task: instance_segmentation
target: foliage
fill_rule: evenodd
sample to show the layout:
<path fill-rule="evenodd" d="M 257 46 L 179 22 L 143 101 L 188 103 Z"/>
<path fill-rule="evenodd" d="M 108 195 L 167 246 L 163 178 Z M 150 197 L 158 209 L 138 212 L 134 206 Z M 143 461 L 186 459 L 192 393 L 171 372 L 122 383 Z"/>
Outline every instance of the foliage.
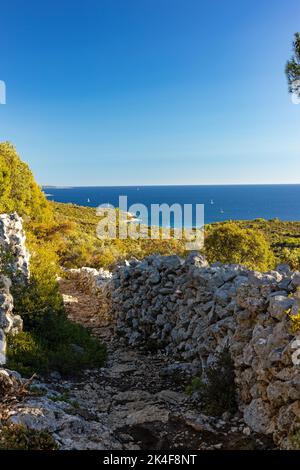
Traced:
<path fill-rule="evenodd" d="M 300 450 L 300 431 L 299 429 L 297 430 L 292 431 L 288 437 L 289 445 L 290 443 L 289 450 Z"/>
<path fill-rule="evenodd" d="M 68 319 L 63 315 L 56 315 L 51 314 L 43 317 L 36 323 L 35 327 L 28 331 L 24 331 L 8 338 L 8 350 L 7 355 L 8 363 L 8 367 L 18 371 L 27 376 L 29 376 L 36 372 L 45 374 L 52 370 L 56 370 L 63 374 L 68 374 L 77 372 L 86 367 L 99 367 L 103 365 L 106 355 L 106 350 L 104 346 L 95 339 L 91 337 L 88 331 L 80 325 L 76 324 Z"/>
<path fill-rule="evenodd" d="M 184 240 L 177 240 L 173 238 L 166 240 L 161 238 L 156 240 L 146 239 L 120 239 L 100 240 L 97 236 L 96 229 L 100 219 L 96 214 L 96 210 L 92 208 L 77 206 L 73 204 L 69 204 L 53 203 L 57 232 L 48 234 L 47 240 L 54 241 L 57 247 L 57 251 L 61 265 L 67 268 L 72 268 L 85 266 L 96 267 L 112 268 L 119 262 L 124 259 L 134 257 L 141 259 L 146 256 L 154 253 L 167 255 L 176 253 L 180 255 L 184 255 Z M 60 233 L 62 238 L 57 237 Z"/>
<path fill-rule="evenodd" d="M 69 320 L 66 316 L 62 299 L 57 281 L 57 276 L 60 271 L 60 251 L 64 245 L 66 237 L 70 236 L 73 228 L 72 221 L 55 221 L 54 216 L 54 207 L 46 198 L 41 189 L 36 183 L 30 170 L 26 164 L 21 161 L 13 146 L 8 143 L 0 143 L 0 212 L 9 212 L 16 211 L 24 218 L 27 241 L 27 246 L 31 255 L 31 276 L 27 285 L 17 282 L 13 283 L 12 292 L 14 299 L 14 313 L 22 316 L 25 331 L 8 339 L 8 367 L 18 370 L 27 376 L 35 372 L 45 373 L 54 369 L 64 373 L 70 373 L 84 368 L 102 365 L 105 359 L 105 349 L 103 345 L 91 337 L 88 331 Z M 9 253 L 1 253 L 1 266 L 3 272 L 9 264 Z"/>
<path fill-rule="evenodd" d="M 0 143 L 0 213 L 8 212 L 16 212 L 27 220 L 39 222 L 50 222 L 53 216 L 51 208 L 46 198 L 41 189 L 35 181 L 28 165 L 21 161 L 14 147 L 8 142 Z"/>
<path fill-rule="evenodd" d="M 200 400 L 205 412 L 211 415 L 219 416 L 226 411 L 233 413 L 237 410 L 234 365 L 228 347 L 225 347 L 222 352 L 218 354 L 214 365 L 210 366 L 205 369 L 205 378 L 195 377 L 187 390 L 189 394 L 198 391 L 200 395 Z"/>
<path fill-rule="evenodd" d="M 30 429 L 23 425 L 6 425 L 1 428 L 0 439 L 0 450 L 57 450 L 58 446 L 49 432 L 41 430 L 41 431 Z"/>
<path fill-rule="evenodd" d="M 217 225 L 213 230 L 209 231 L 205 241 L 205 254 L 210 262 L 235 263 L 244 265 L 251 269 L 266 270 L 274 266 L 275 260 L 273 253 L 269 244 L 264 236 L 261 232 L 250 229 L 244 229 L 234 222 L 225 222 L 227 223 Z"/>
<path fill-rule="evenodd" d="M 282 250 L 281 257 L 281 262 L 288 264 L 291 268 L 292 269 L 296 270 L 300 268 L 300 250 L 299 248 L 291 249 L 285 248 Z"/>
<path fill-rule="evenodd" d="M 287 62 L 285 70 L 288 82 L 289 88 L 290 93 L 297 92 L 300 97 L 300 84 L 296 85 L 295 86 L 295 82 L 300 81 L 300 34 L 296 32 L 293 45 L 294 54 L 291 59 Z"/>
<path fill-rule="evenodd" d="M 269 244 L 270 244 L 275 256 L 277 264 L 282 263 L 290 264 L 291 268 L 296 270 L 300 268 L 300 222 L 294 221 L 282 221 L 278 219 L 267 220 L 263 219 L 254 219 L 256 220 L 234 221 L 241 228 L 254 230 L 263 233 Z M 206 227 L 207 232 L 223 224 L 216 223 Z"/>

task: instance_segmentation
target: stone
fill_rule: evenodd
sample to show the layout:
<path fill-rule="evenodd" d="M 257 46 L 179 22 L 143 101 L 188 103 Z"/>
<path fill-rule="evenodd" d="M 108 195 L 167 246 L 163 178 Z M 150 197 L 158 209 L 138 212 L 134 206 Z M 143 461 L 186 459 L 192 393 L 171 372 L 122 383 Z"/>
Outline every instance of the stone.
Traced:
<path fill-rule="evenodd" d="M 294 303 L 294 300 L 286 296 L 281 295 L 277 295 L 270 298 L 269 311 L 272 317 L 280 321 L 283 317 L 287 315 L 287 313 Z"/>
<path fill-rule="evenodd" d="M 0 214 L 0 248 L 6 252 L 10 253 L 9 270 L 14 283 L 27 283 L 30 274 L 29 269 L 29 259 L 30 257 L 25 245 L 26 238 L 23 230 L 22 219 L 16 213 L 12 214 Z M 6 334 L 16 334 L 22 330 L 23 324 L 21 317 L 13 314 L 13 299 L 11 293 L 12 280 L 0 273 L 0 365 L 6 364 Z"/>
<path fill-rule="evenodd" d="M 169 410 L 153 405 L 146 405 L 142 410 L 136 411 L 129 413 L 126 419 L 126 424 L 129 426 L 135 426 L 147 423 L 159 422 L 164 423 L 168 422 L 169 416 Z"/>
<path fill-rule="evenodd" d="M 267 434 L 272 434 L 274 430 L 274 424 L 272 421 L 272 415 L 271 406 L 260 398 L 256 399 L 253 399 L 249 405 L 245 408 L 244 413 L 244 420 L 247 425 L 254 431 L 258 433 Z"/>
<path fill-rule="evenodd" d="M 162 390 L 155 395 L 158 399 L 168 403 L 175 404 L 179 404 L 185 402 L 187 399 L 186 395 L 176 392 L 172 390 Z"/>
<path fill-rule="evenodd" d="M 212 418 L 209 417 L 204 414 L 198 414 L 191 412 L 187 412 L 184 417 L 186 424 L 194 429 L 195 431 L 200 432 L 206 432 L 215 433 L 215 429 L 212 425 Z"/>

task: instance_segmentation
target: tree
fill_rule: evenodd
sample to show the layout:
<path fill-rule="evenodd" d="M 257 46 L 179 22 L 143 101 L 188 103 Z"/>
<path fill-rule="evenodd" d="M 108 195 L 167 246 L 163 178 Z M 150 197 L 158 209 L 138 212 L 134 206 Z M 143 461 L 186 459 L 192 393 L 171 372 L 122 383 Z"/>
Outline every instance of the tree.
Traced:
<path fill-rule="evenodd" d="M 300 34 L 296 32 L 293 46 L 294 54 L 291 59 L 287 62 L 285 70 L 288 81 L 289 89 L 290 93 L 296 93 L 300 98 Z"/>
<path fill-rule="evenodd" d="M 209 232 L 205 242 L 205 253 L 209 262 L 214 262 L 218 261 L 225 263 L 241 264 L 251 269 L 255 269 L 263 271 L 273 267 L 275 262 L 275 258 L 271 247 L 262 233 L 252 229 L 242 229 L 237 223 L 231 222 L 227 222 L 221 225 L 218 225 Z"/>
<path fill-rule="evenodd" d="M 35 181 L 31 171 L 26 163 L 22 162 L 13 146 L 9 142 L 0 143 L 0 213 L 17 211 L 16 212 L 27 220 L 39 222 L 47 222 L 51 220 L 52 216 L 52 210 L 49 203 L 41 189 Z"/>

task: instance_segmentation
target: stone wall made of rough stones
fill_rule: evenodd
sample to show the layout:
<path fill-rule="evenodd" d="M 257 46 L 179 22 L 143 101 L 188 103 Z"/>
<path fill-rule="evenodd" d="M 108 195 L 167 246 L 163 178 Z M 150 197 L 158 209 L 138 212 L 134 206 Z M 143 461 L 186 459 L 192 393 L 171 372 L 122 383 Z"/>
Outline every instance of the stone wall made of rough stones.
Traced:
<path fill-rule="evenodd" d="M 300 272 L 290 272 L 288 266 L 279 266 L 276 271 L 265 273 L 250 271 L 240 265 L 209 265 L 201 256 L 191 255 L 185 260 L 172 256 L 150 256 L 141 261 L 133 260 L 120 267 L 98 287 L 98 291 L 103 288 L 110 303 L 110 316 L 114 318 L 116 333 L 124 336 L 131 346 L 153 342 L 171 357 L 176 363 L 196 374 L 215 361 L 217 354 L 228 344 L 234 362 L 240 409 L 243 413 L 245 422 L 256 432 L 272 435 L 276 443 L 285 449 L 290 446 L 289 436 L 300 429 L 300 365 L 296 365 L 297 353 L 295 346 L 297 335 L 291 333 L 291 322 L 286 312 L 290 309 L 292 314 L 298 314 L 300 303 L 297 292 L 300 282 Z"/>
<path fill-rule="evenodd" d="M 2 254 L 9 253 L 8 263 L 9 262 L 8 270 L 12 278 L 16 278 L 16 282 L 25 282 L 29 277 L 29 254 L 26 248 L 25 243 L 26 238 L 23 229 L 22 219 L 15 213 L 11 214 L 0 214 L 0 246 Z M 0 267 L 0 365 L 6 363 L 6 337 L 8 333 L 12 334 L 22 329 L 22 319 L 18 316 L 13 314 L 13 299 L 10 292 L 11 284 L 11 280 L 7 277 L 7 273 L 1 273 L 1 265 Z"/>
<path fill-rule="evenodd" d="M 11 271 L 13 275 L 17 274 L 26 279 L 28 279 L 30 273 L 29 272 L 30 255 L 26 247 L 26 237 L 23 228 L 23 220 L 16 212 L 11 214 L 0 214 L 0 246 L 2 250 L 9 251 L 11 258 Z"/>

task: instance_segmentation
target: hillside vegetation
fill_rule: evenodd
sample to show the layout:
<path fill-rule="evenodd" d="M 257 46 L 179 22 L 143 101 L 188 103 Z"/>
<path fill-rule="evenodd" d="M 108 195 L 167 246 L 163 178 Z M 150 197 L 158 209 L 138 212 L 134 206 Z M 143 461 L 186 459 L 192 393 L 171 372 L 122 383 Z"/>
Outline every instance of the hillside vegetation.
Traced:
<path fill-rule="evenodd" d="M 22 316 L 24 323 L 24 331 L 8 339 L 8 366 L 27 375 L 37 372 L 46 373 L 54 369 L 66 374 L 83 368 L 102 365 L 105 358 L 105 349 L 101 343 L 91 337 L 87 330 L 69 320 L 66 315 L 56 279 L 59 271 L 59 257 L 57 251 L 57 239 L 47 240 L 45 232 L 57 231 L 53 207 L 47 200 L 41 189 L 36 183 L 28 166 L 22 162 L 13 146 L 8 143 L 1 143 L 0 148 L 0 212 L 18 212 L 24 219 L 27 238 L 27 245 L 31 254 L 31 276 L 27 285 L 17 282 L 13 285 L 12 290 L 14 301 L 14 312 Z M 7 253 L 1 253 L 1 271 L 6 273 L 6 262 L 10 259 Z"/>
<path fill-rule="evenodd" d="M 35 181 L 33 176 L 27 164 L 21 161 L 14 147 L 8 142 L 0 143 L 0 213 L 7 213 L 15 211 L 25 219 L 34 222 L 39 222 L 50 223 L 53 217 L 52 210 L 40 188 Z"/>
<path fill-rule="evenodd" d="M 294 269 L 300 269 L 300 221 L 282 221 L 276 218 L 275 219 L 267 220 L 261 218 L 248 221 L 236 221 L 234 222 L 239 228 L 248 230 L 249 229 L 264 235 L 265 239 L 270 246 L 275 256 L 275 264 L 282 263 L 287 263 Z M 207 233 L 219 228 L 226 224 L 225 222 L 223 223 L 217 223 L 206 226 Z"/>
<path fill-rule="evenodd" d="M 51 232 L 45 237 L 57 241 L 58 253 L 61 265 L 68 267 L 77 267 L 86 266 L 111 268 L 117 262 L 125 258 L 136 257 L 140 259 L 152 253 L 185 255 L 185 241 L 173 239 L 169 240 L 98 240 L 96 233 L 96 229 L 99 219 L 94 208 L 52 202 L 52 206 L 58 229 L 58 233 Z M 233 221 L 210 224 L 205 227 L 206 240 L 204 252 L 211 262 L 217 261 L 243 263 L 250 268 L 263 270 L 271 268 L 280 263 L 289 263 L 293 269 L 300 269 L 300 222 L 287 222 L 276 219 L 268 220 L 260 219 L 249 221 Z M 59 232 L 61 236 L 59 243 L 57 237 Z"/>

